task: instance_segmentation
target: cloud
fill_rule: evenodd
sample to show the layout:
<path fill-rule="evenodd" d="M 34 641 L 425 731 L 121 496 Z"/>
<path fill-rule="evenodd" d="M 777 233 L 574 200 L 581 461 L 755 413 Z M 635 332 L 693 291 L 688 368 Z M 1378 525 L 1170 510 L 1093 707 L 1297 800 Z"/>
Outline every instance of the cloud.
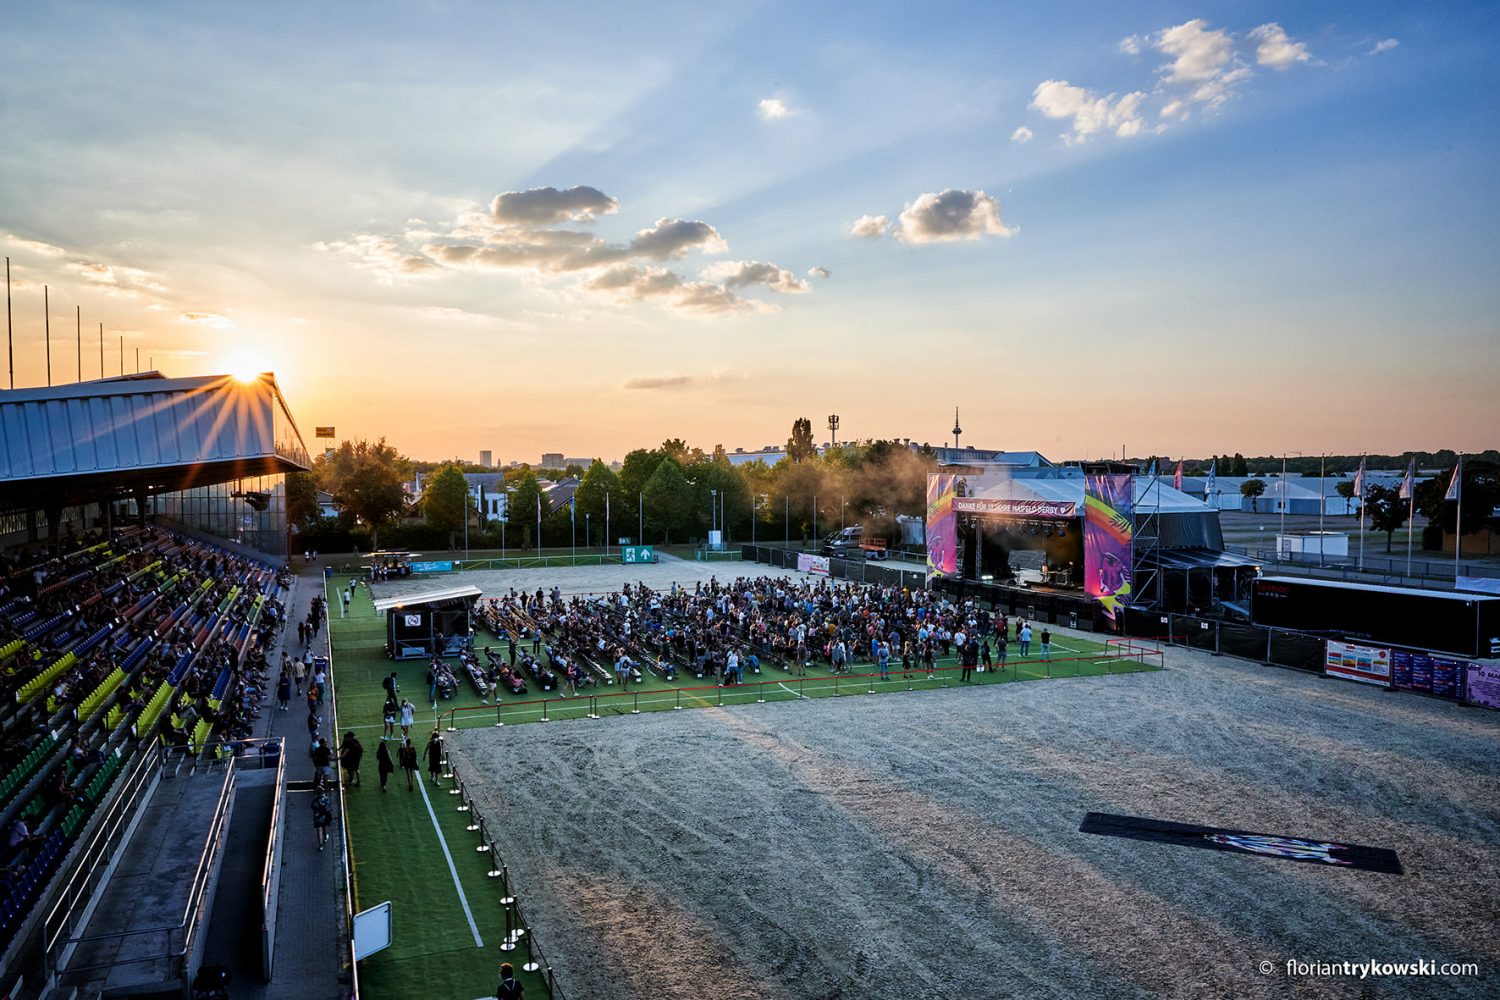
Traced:
<path fill-rule="evenodd" d="M 1398 47 L 1399 43 L 1398 39 L 1394 38 L 1386 38 L 1376 43 L 1369 51 L 1368 55 L 1378 55 L 1393 50 Z"/>
<path fill-rule="evenodd" d="M 67 255 L 67 250 L 45 242 L 26 239 L 12 234 L 7 234 L 6 242 L 13 247 L 46 257 L 59 258 Z"/>
<path fill-rule="evenodd" d="M 1015 129 L 1010 137 L 1011 141 L 1023 144 L 1029 142 L 1034 138 L 1034 134 L 1029 127 L 1022 125 Z"/>
<path fill-rule="evenodd" d="M 715 228 L 704 222 L 662 218 L 651 227 L 639 231 L 628 247 L 632 255 L 659 260 L 681 257 L 691 248 L 700 248 L 706 253 L 718 253 L 728 249 L 727 245 Z"/>
<path fill-rule="evenodd" d="M 1216 29 L 1208 31 L 1206 20 L 1194 19 L 1181 25 L 1163 30 L 1155 37 L 1155 47 L 1163 53 L 1174 57 L 1173 62 L 1162 68 L 1168 81 L 1174 83 L 1195 83 L 1210 80 L 1220 75 L 1233 56 L 1233 43 L 1227 31 Z"/>
<path fill-rule="evenodd" d="M 810 291 L 810 285 L 790 271 L 771 263 L 755 261 L 717 263 L 704 270 L 703 276 L 720 283 L 727 289 L 733 289 L 761 285 L 778 294 L 802 294 Z"/>
<path fill-rule="evenodd" d="M 674 308 L 705 313 L 721 313 L 767 307 L 739 297 L 725 286 L 705 281 L 687 281 L 670 269 L 623 264 L 612 267 L 585 283 L 585 287 L 594 291 L 613 293 L 618 299 L 635 302 L 659 298 Z"/>
<path fill-rule="evenodd" d="M 387 282 L 399 277 L 415 277 L 437 273 L 442 268 L 430 258 L 404 250 L 401 240 L 367 233 L 353 235 L 349 239 L 314 243 L 313 248 L 319 251 L 349 258 Z"/>
<path fill-rule="evenodd" d="M 1134 56 L 1140 54 L 1142 45 L 1142 38 L 1138 35 L 1131 35 L 1121 40 L 1118 45 L 1118 48 L 1121 53 Z"/>
<path fill-rule="evenodd" d="M 236 326 L 231 319 L 220 314 L 201 311 L 191 311 L 180 314 L 180 320 L 194 324 L 209 326 L 219 329 L 232 329 Z"/>
<path fill-rule="evenodd" d="M 889 220 L 887 216 L 883 215 L 874 216 L 870 215 L 864 215 L 854 222 L 849 235 L 859 238 L 877 238 L 884 234 L 889 225 Z"/>
<path fill-rule="evenodd" d="M 783 119 L 794 116 L 796 111 L 789 107 L 783 99 L 775 97 L 771 97 L 760 100 L 757 106 L 757 114 L 764 121 L 771 121 Z"/>
<path fill-rule="evenodd" d="M 821 266 L 812 266 L 807 272 L 810 277 L 814 277 L 822 279 L 826 279 L 831 278 L 831 272 L 828 268 Z"/>
<path fill-rule="evenodd" d="M 1002 224 L 999 201 L 981 191 L 949 189 L 939 193 L 924 193 L 905 208 L 898 220 L 896 237 L 908 243 L 921 244 L 940 242 L 975 240 L 992 235 L 1009 237 L 1017 231 Z"/>
<path fill-rule="evenodd" d="M 1248 36 L 1257 41 L 1256 58 L 1258 64 L 1282 71 L 1299 62 L 1307 62 L 1310 57 L 1305 43 L 1292 41 L 1281 26 L 1273 21 L 1253 29 Z"/>
<path fill-rule="evenodd" d="M 637 390 L 674 389 L 689 387 L 703 381 L 699 376 L 682 374 L 684 375 L 657 376 L 639 377 L 630 379 L 623 384 L 626 389 Z"/>
<path fill-rule="evenodd" d="M 1185 119 L 1190 113 L 1187 103 L 1180 99 L 1173 99 L 1163 106 L 1160 112 L 1161 118 L 1180 119 Z"/>
<path fill-rule="evenodd" d="M 1101 96 L 1085 88 L 1072 85 L 1064 80 L 1047 80 L 1036 86 L 1030 106 L 1052 119 L 1072 119 L 1072 131 L 1063 135 L 1066 142 L 1072 143 L 1084 141 L 1088 136 L 1107 129 L 1122 137 L 1136 134 L 1141 128 L 1140 107 L 1146 96 L 1143 92 L 1135 91 L 1117 98 L 1115 94 Z"/>
<path fill-rule="evenodd" d="M 495 222 L 524 225 L 535 225 L 567 220 L 582 222 L 590 221 L 597 215 L 612 214 L 618 210 L 618 201 L 595 188 L 586 185 L 560 190 L 553 187 L 534 188 L 523 192 L 511 191 L 496 196 L 491 202 L 490 213 Z"/>

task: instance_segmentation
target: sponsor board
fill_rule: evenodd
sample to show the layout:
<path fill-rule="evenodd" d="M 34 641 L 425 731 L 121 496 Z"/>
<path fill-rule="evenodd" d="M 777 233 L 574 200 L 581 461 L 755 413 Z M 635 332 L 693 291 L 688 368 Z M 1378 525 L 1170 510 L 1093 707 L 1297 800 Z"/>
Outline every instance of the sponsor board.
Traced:
<path fill-rule="evenodd" d="M 1383 687 L 1391 687 L 1392 661 L 1391 649 L 1372 647 L 1332 640 L 1328 640 L 1326 648 L 1325 672 L 1330 675 Z"/>
<path fill-rule="evenodd" d="M 1471 704 L 1483 706 L 1491 709 L 1500 710 L 1500 666 L 1469 663 L 1466 669 L 1466 699 Z"/>
<path fill-rule="evenodd" d="M 829 573 L 829 557 L 820 556 L 803 553 L 798 555 L 797 566 L 798 571 L 827 576 Z"/>

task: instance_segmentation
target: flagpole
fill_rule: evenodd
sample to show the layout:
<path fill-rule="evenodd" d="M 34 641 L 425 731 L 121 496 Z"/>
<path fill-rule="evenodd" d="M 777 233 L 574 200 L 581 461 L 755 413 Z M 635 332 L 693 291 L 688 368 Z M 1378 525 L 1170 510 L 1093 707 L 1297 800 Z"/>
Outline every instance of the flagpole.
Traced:
<path fill-rule="evenodd" d="M 1326 489 L 1326 452 L 1320 457 L 1319 516 L 1318 528 L 1319 536 L 1319 562 L 1320 570 L 1324 565 L 1324 550 L 1326 543 L 1326 536 L 1324 532 L 1324 513 Z"/>
<path fill-rule="evenodd" d="M 1359 479 L 1360 520 L 1359 529 L 1359 546 L 1358 567 L 1359 571 L 1363 572 L 1364 554 L 1364 536 L 1365 514 L 1364 492 L 1365 492 L 1364 478 L 1365 456 L 1362 455 Z"/>
<path fill-rule="evenodd" d="M 13 334 L 10 265 L 10 259 L 7 255 L 6 260 L 7 321 L 7 340 L 9 371 L 9 388 L 14 390 Z"/>
<path fill-rule="evenodd" d="M 1414 472 L 1415 460 L 1414 455 L 1410 460 L 1407 478 L 1407 489 L 1409 505 L 1408 526 L 1408 538 L 1406 568 L 1406 576 L 1410 580 L 1413 545 L 1414 515 L 1414 497 L 1415 491 Z"/>
<path fill-rule="evenodd" d="M 609 540 L 610 534 L 610 494 L 606 492 L 606 550 L 605 557 L 607 562 L 610 552 L 610 544 Z"/>
<path fill-rule="evenodd" d="M 1454 483 L 1456 490 L 1455 539 L 1455 588 L 1460 572 L 1460 561 L 1462 534 L 1461 527 L 1462 501 L 1462 453 L 1459 453 L 1454 475 Z"/>

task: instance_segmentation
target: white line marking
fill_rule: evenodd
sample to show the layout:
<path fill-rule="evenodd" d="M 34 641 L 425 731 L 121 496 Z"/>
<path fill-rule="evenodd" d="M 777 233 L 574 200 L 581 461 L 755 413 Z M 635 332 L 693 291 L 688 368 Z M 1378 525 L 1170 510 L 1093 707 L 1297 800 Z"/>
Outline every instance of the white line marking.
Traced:
<path fill-rule="evenodd" d="M 793 691 L 784 684 L 785 683 L 778 682 L 778 686 L 800 699 L 804 699 L 806 696 L 797 692 Z"/>
<path fill-rule="evenodd" d="M 426 780 L 424 775 L 418 778 L 422 796 L 441 846 L 463 910 L 474 937 L 476 947 L 483 948 L 484 946 L 467 899 L 461 884 L 450 852 L 425 788 Z"/>

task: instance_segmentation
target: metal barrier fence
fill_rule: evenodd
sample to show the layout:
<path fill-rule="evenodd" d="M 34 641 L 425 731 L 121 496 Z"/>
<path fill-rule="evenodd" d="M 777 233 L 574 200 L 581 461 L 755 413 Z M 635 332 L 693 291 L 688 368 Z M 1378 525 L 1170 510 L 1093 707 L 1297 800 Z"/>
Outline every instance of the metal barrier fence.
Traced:
<path fill-rule="evenodd" d="M 262 974 L 267 982 L 272 981 L 281 864 L 282 842 L 285 826 L 285 737 L 275 737 L 275 741 L 280 744 L 277 754 L 277 773 L 273 791 L 272 814 L 261 882 L 262 926 Z"/>
<path fill-rule="evenodd" d="M 926 572 L 890 566 L 863 558 L 854 560 L 828 556 L 829 577 L 855 582 L 897 586 L 910 589 L 924 589 L 926 585 Z M 743 560 L 757 562 L 788 569 L 797 570 L 798 555 L 810 554 L 797 549 L 755 544 L 743 544 L 741 548 Z"/>
<path fill-rule="evenodd" d="M 524 949 L 524 960 L 520 964 L 521 971 L 538 975 L 547 991 L 547 995 L 554 1000 L 565 1000 L 565 995 L 558 986 L 552 964 L 548 962 L 517 898 L 518 891 L 485 820 L 476 807 L 450 756 L 444 751 L 442 777 L 453 782 L 448 794 L 458 797 L 457 813 L 468 813 L 467 831 L 477 834 L 476 852 L 489 854 L 490 860 L 489 878 L 500 880 L 498 902 L 503 908 L 505 931 L 499 950 L 507 953 Z"/>

